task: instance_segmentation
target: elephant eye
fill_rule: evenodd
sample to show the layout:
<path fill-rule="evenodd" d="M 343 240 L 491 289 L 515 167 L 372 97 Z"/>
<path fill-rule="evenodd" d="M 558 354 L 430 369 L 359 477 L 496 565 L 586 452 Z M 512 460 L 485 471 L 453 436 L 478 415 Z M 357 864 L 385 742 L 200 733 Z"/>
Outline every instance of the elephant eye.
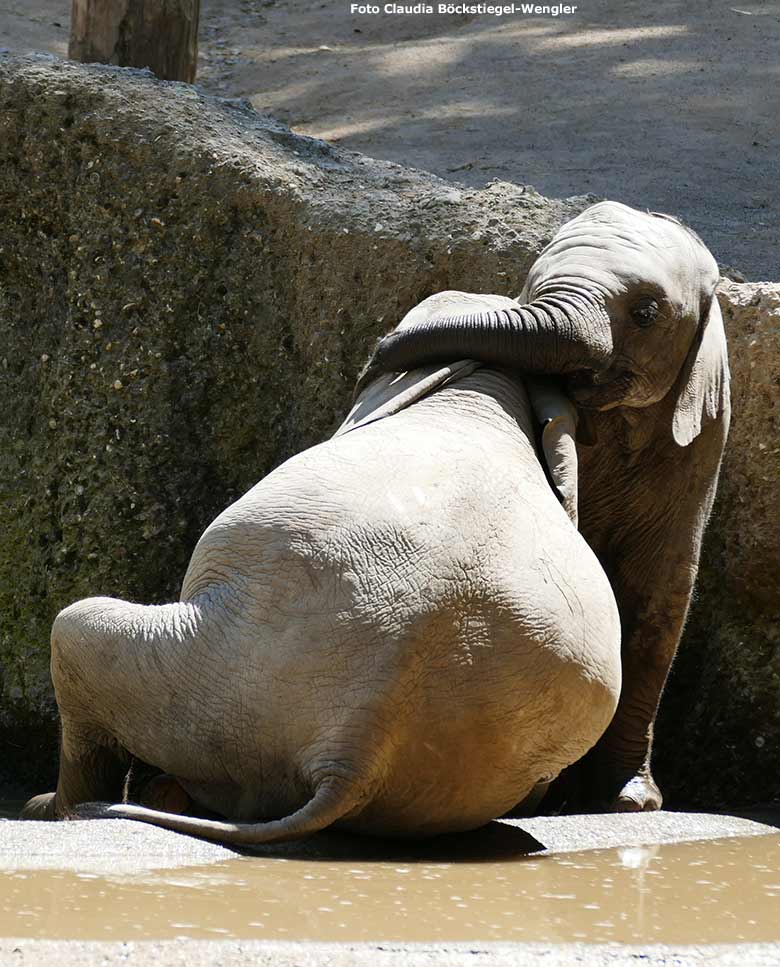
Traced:
<path fill-rule="evenodd" d="M 640 326 L 648 326 L 655 322 L 660 310 L 658 302 L 654 299 L 649 297 L 640 300 L 631 307 L 631 316 L 633 321 Z"/>

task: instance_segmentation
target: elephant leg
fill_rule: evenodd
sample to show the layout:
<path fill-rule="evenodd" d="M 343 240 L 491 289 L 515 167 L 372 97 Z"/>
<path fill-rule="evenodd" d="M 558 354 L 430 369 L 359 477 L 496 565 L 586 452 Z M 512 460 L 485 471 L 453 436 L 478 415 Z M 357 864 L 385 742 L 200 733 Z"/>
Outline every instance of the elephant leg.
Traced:
<path fill-rule="evenodd" d="M 539 809 L 545 814 L 601 812 L 629 812 L 658 810 L 662 807 L 663 797 L 652 776 L 650 764 L 654 723 L 663 689 L 682 629 L 692 582 L 672 593 L 667 585 L 642 601 L 635 595 L 630 595 L 632 620 L 626 617 L 625 604 L 627 596 L 625 588 L 622 602 L 618 593 L 619 581 L 613 573 L 610 577 L 620 606 L 623 637 L 621 652 L 622 686 L 618 707 L 607 729 L 595 745 L 582 759 L 565 769 L 552 784 Z"/>
<path fill-rule="evenodd" d="M 57 818 L 55 811 L 56 805 L 56 794 L 51 792 L 34 796 L 25 804 L 19 815 L 19 819 L 24 820 L 44 821 L 53 820 Z"/>
<path fill-rule="evenodd" d="M 94 729 L 71 725 L 63 721 L 58 782 L 56 792 L 42 794 L 29 799 L 20 813 L 20 819 L 37 820 L 53 820 L 67 817 L 73 808 L 80 803 L 95 801 L 121 802 L 124 785 L 130 759 L 128 755 L 107 736 Z"/>
<path fill-rule="evenodd" d="M 696 440 L 663 466 L 664 487 L 659 487 L 659 468 L 654 449 L 625 457 L 625 466 L 608 464 L 589 480 L 582 501 L 588 516 L 582 531 L 600 559 L 614 591 L 621 619 L 622 690 L 614 718 L 594 749 L 558 779 L 554 792 L 565 799 L 565 811 L 644 811 L 662 808 L 662 796 L 653 778 L 650 765 L 654 723 L 665 682 L 680 639 L 697 572 L 703 532 L 712 507 L 725 427 L 721 420 L 706 427 Z"/>
<path fill-rule="evenodd" d="M 125 782 L 130 763 L 130 756 L 109 734 L 95 726 L 73 721 L 63 718 L 59 773 L 55 799 L 55 812 L 58 818 L 67 816 L 76 805 L 87 802 L 102 801 L 117 803 L 122 801 Z"/>
<path fill-rule="evenodd" d="M 640 591 L 631 586 L 632 574 L 640 573 L 628 558 L 625 567 L 610 576 L 620 608 L 623 631 L 622 654 L 622 688 L 618 707 L 608 728 L 595 746 L 573 769 L 573 774 L 561 778 L 569 785 L 567 811 L 648 811 L 660 809 L 664 800 L 652 776 L 650 764 L 654 724 L 662 692 L 683 627 L 694 578 L 690 560 L 682 561 L 677 553 L 667 550 L 658 556 L 654 570 L 667 577 L 666 581 L 642 582 Z"/>
<path fill-rule="evenodd" d="M 158 768 L 133 757 L 125 782 L 122 802 L 132 804 L 138 804 L 150 809 L 177 814 L 191 813 L 195 805 L 191 797 L 173 775 L 162 773 Z"/>
<path fill-rule="evenodd" d="M 620 744 L 613 745 L 606 733 L 593 749 L 577 762 L 565 769 L 553 783 L 539 805 L 538 812 L 543 815 L 575 814 L 599 812 L 627 812 L 654 811 L 662 808 L 663 797 L 651 774 L 650 761 L 652 745 L 652 722 L 643 730 L 638 730 L 637 752 L 630 754 L 622 743 L 627 731 L 623 722 L 617 722 L 614 733 L 620 736 Z"/>

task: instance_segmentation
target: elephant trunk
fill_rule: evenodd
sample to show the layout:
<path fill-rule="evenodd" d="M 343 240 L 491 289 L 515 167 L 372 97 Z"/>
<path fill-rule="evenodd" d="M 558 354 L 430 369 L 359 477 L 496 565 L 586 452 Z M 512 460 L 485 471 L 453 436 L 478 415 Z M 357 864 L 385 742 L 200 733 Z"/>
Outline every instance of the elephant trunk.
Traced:
<path fill-rule="evenodd" d="M 479 312 L 433 317 L 394 332 L 379 342 L 370 365 L 371 371 L 403 371 L 430 363 L 451 361 L 460 358 L 472 358 L 490 364 L 513 368 L 527 375 L 563 375 L 584 370 L 600 371 L 608 367 L 612 353 L 612 342 L 609 318 L 603 305 L 581 294 L 564 290 L 540 297 L 531 303 Z"/>

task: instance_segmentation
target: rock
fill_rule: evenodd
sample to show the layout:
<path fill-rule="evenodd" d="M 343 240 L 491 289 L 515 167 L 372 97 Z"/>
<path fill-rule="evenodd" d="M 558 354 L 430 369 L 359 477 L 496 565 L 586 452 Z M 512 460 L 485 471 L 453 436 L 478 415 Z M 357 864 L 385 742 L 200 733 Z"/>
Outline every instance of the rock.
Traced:
<path fill-rule="evenodd" d="M 551 201 L 528 187 L 497 181 L 477 191 L 299 136 L 240 101 L 222 101 L 188 86 L 156 81 L 148 72 L 0 56 L 0 488 L 4 503 L 0 561 L 0 768 L 37 792 L 51 784 L 54 768 L 53 706 L 46 666 L 49 626 L 58 609 L 80 597 L 104 593 L 152 603 L 173 599 L 198 535 L 218 512 L 289 455 L 326 437 L 343 419 L 355 375 L 375 340 L 425 296 L 448 287 L 516 295 L 534 258 L 560 225 L 596 199 L 590 196 Z M 734 421 L 719 499 L 707 541 L 698 595 L 659 721 L 657 772 L 671 802 L 739 802 L 778 795 L 780 732 L 780 652 L 773 624 L 778 598 L 777 432 L 778 286 L 724 282 L 720 292 L 732 352 Z"/>
<path fill-rule="evenodd" d="M 742 283 L 750 281 L 743 272 L 729 265 L 720 265 L 720 271 L 721 277 L 726 280 Z"/>
<path fill-rule="evenodd" d="M 673 800 L 708 806 L 770 801 L 780 797 L 780 283 L 737 283 L 723 279 L 718 292 L 728 338 L 732 381 L 732 423 L 713 516 L 706 538 L 695 602 L 662 706 L 656 746 L 657 776 L 673 793 Z"/>
<path fill-rule="evenodd" d="M 780 572 L 780 284 L 763 283 L 739 284 L 723 281 L 718 292 L 729 340 L 734 415 L 730 443 L 724 463 L 719 501 L 720 535 L 725 552 L 723 567 L 734 595 L 759 606 L 777 608 Z"/>

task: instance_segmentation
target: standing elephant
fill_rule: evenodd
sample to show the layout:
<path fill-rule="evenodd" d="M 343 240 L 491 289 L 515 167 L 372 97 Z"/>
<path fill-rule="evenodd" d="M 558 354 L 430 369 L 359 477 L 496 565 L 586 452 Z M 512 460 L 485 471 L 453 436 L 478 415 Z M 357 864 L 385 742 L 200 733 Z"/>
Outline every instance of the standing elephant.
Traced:
<path fill-rule="evenodd" d="M 620 622 L 611 588 L 595 556 L 573 524 L 576 466 L 575 411 L 552 382 L 532 381 L 470 360 L 457 360 L 371 381 L 334 438 L 287 461 L 218 517 L 196 546 L 178 603 L 152 608 L 100 596 L 79 602 L 59 613 L 52 630 L 52 673 L 61 719 L 61 756 L 56 792 L 31 799 L 23 814 L 30 818 L 67 817 L 80 802 L 109 800 L 98 815 L 136 819 L 231 843 L 264 843 L 303 836 L 334 823 L 360 832 L 417 837 L 478 827 L 522 801 L 529 805 L 553 778 L 595 744 L 613 716 L 620 689 Z M 167 772 L 198 809 L 223 816 L 225 821 L 119 803 L 131 754 Z M 481 296 L 478 307 L 510 301 Z"/>
<path fill-rule="evenodd" d="M 580 414 L 580 530 L 600 561 L 615 593 L 621 619 L 623 687 L 616 714 L 604 736 L 577 768 L 579 809 L 633 810 L 659 809 L 663 800 L 649 770 L 653 725 L 663 687 L 681 634 L 697 571 L 703 532 L 712 506 L 730 413 L 726 340 L 715 290 L 719 275 L 714 259 L 697 235 L 670 216 L 640 212 L 616 203 L 603 201 L 564 225 L 533 265 L 520 300 L 478 311 L 458 293 L 446 293 L 417 307 L 398 330 L 380 341 L 359 385 L 383 371 L 403 371 L 411 365 L 466 357 L 527 374 L 558 373 Z"/>

